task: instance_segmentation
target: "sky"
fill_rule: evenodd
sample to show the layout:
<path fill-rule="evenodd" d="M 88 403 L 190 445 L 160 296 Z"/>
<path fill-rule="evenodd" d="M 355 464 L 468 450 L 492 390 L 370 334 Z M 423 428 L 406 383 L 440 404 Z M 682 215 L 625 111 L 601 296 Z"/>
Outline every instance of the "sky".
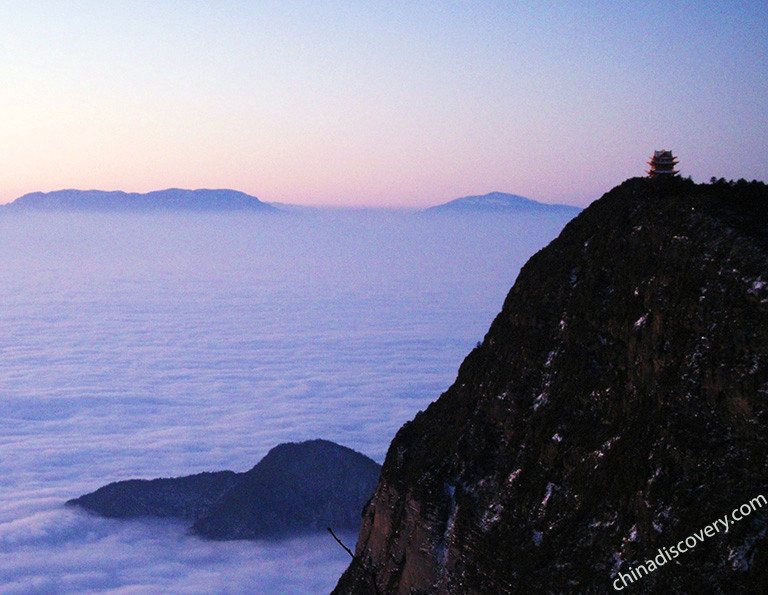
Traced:
<path fill-rule="evenodd" d="M 654 149 L 671 149 L 679 157 L 681 174 L 702 183 L 713 177 L 768 180 L 768 4 L 764 1 L 610 1 L 426 2 L 183 1 L 6 1 L 0 4 L 0 204 L 29 192 L 76 188 L 144 192 L 171 187 L 238 189 L 268 201 L 313 205 L 424 207 L 467 195 L 503 190 L 538 200 L 584 206 L 627 178 L 642 174 Z"/>

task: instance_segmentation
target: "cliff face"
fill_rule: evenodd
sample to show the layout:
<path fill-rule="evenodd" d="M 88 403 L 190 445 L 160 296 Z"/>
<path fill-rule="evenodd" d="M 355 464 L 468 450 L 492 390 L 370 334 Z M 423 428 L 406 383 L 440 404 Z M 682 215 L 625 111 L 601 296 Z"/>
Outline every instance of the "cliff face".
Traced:
<path fill-rule="evenodd" d="M 632 179 L 611 191 L 567 225 L 558 238 L 528 261 L 481 345 L 467 356 L 452 387 L 399 431 L 389 448 L 377 490 L 365 510 L 354 562 L 340 580 L 335 593 L 371 593 L 376 589 L 388 593 L 610 592 L 616 578 L 763 493 L 768 498 L 768 193 L 764 184 L 696 185 L 689 181 Z M 767 506 L 629 585 L 636 592 L 747 592 L 767 585 Z"/>

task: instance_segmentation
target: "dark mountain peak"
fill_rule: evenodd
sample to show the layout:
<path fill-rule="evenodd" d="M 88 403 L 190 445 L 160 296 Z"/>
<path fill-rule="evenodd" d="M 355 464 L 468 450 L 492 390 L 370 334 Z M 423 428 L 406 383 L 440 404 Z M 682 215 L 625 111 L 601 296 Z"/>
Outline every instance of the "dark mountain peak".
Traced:
<path fill-rule="evenodd" d="M 612 592 L 623 574 L 636 592 L 761 592 L 768 581 L 768 458 L 768 187 L 759 183 L 697 185 L 687 180 L 636 178 L 614 188 L 568 224 L 556 240 L 528 260 L 481 344 L 467 356 L 453 385 L 439 399 L 401 428 L 390 446 L 376 491 L 365 511 L 355 562 L 340 580 L 336 593 L 371 592 L 373 575 L 381 593 L 425 593 Z M 750 515 L 656 570 L 647 561 L 751 501 Z M 630 574 L 642 564 L 650 573 Z"/>
<path fill-rule="evenodd" d="M 180 518 L 193 521 L 193 532 L 202 536 L 217 539 L 267 538 L 323 530 L 327 527 L 357 531 L 360 525 L 360 512 L 375 488 L 381 466 L 365 455 L 329 441 L 320 439 L 297 443 L 287 443 L 276 446 L 249 471 L 242 473 L 225 471 L 174 478 L 118 481 L 66 503 L 78 506 L 101 516 L 124 518 L 148 516 Z"/>
<path fill-rule="evenodd" d="M 492 192 L 484 195 L 468 196 L 456 199 L 446 203 L 425 209 L 425 213 L 435 214 L 444 213 L 463 213 L 467 214 L 476 213 L 491 213 L 495 214 L 529 212 L 573 212 L 574 215 L 579 212 L 579 208 L 565 205 L 541 203 L 528 198 L 513 194 L 498 192 Z"/>
<path fill-rule="evenodd" d="M 325 440 L 315 440 L 301 443 L 285 443 L 274 448 L 253 468 L 244 474 L 240 482 L 225 494 L 219 506 L 208 515 L 195 523 L 193 531 L 203 536 L 216 539 L 229 538 L 253 538 L 321 530 L 328 526 L 358 530 L 362 508 L 373 492 L 381 466 L 358 452 Z"/>
<path fill-rule="evenodd" d="M 126 193 L 121 191 L 79 190 L 69 189 L 45 193 L 37 192 L 24 195 L 4 207 L 8 210 L 15 211 L 187 211 L 218 211 L 251 210 L 270 212 L 278 212 L 275 208 L 250 195 L 238 191 L 225 189 L 206 189 L 190 190 L 172 188 L 148 193 Z"/>
<path fill-rule="evenodd" d="M 247 473 L 255 474 L 264 469 L 277 469 L 283 472 L 296 472 L 301 473 L 311 470 L 312 466 L 319 464 L 332 466 L 343 469 L 345 465 L 364 465 L 380 467 L 368 457 L 349 448 L 324 439 L 315 439 L 297 443 L 291 442 L 278 445 L 272 448 L 258 464 Z"/>

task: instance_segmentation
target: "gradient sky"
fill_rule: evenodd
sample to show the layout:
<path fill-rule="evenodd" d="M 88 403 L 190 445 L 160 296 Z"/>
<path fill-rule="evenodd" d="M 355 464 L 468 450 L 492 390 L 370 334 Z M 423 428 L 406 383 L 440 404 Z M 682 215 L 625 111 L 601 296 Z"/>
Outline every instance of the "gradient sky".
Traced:
<path fill-rule="evenodd" d="M 407 2 L 185 1 L 24 1 L 0 3 L 0 203 L 30 192 L 69 188 L 144 191 L 173 187 L 236 188 L 268 201 L 336 205 L 428 206 L 468 194 L 505 191 L 544 201 L 584 206 L 629 176 L 643 175 L 651 151 L 667 147 L 679 155 L 681 173 L 701 183 L 712 176 L 768 180 L 768 1 L 714 1 Z"/>

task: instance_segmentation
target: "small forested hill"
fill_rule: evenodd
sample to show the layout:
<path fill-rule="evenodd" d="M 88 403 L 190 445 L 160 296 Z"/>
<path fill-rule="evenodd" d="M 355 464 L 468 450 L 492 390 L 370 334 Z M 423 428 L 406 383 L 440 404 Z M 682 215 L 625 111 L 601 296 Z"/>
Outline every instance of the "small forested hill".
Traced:
<path fill-rule="evenodd" d="M 761 183 L 699 185 L 677 178 L 668 180 L 631 179 L 609 192 L 568 224 L 557 239 L 527 262 L 482 343 L 465 358 L 454 385 L 398 432 L 390 446 L 376 492 L 366 508 L 355 561 L 340 580 L 335 593 L 612 593 L 620 576 L 761 495 L 768 497 L 768 189 Z M 768 507 L 757 508 L 746 518 L 659 567 L 624 589 L 652 593 L 756 593 L 768 590 Z"/>
<path fill-rule="evenodd" d="M 301 443 L 287 443 L 276 446 L 252 469 L 241 476 L 236 484 L 224 494 L 218 504 L 205 516 L 197 520 L 193 527 L 193 533 L 215 539 L 247 539 L 288 535 L 316 531 L 324 531 L 327 527 L 357 531 L 360 526 L 360 512 L 373 492 L 381 467 L 365 455 L 329 441 L 315 440 Z"/>
<path fill-rule="evenodd" d="M 220 540 L 282 537 L 332 529 L 357 531 L 360 526 L 360 512 L 374 490 L 381 466 L 363 454 L 330 441 L 317 439 L 298 443 L 284 443 L 275 447 L 249 471 L 241 473 L 224 471 L 173 478 L 119 481 L 104 486 L 93 492 L 66 502 L 101 516 L 116 518 L 155 517 L 172 517 L 193 521 L 192 532 L 201 536 Z"/>

